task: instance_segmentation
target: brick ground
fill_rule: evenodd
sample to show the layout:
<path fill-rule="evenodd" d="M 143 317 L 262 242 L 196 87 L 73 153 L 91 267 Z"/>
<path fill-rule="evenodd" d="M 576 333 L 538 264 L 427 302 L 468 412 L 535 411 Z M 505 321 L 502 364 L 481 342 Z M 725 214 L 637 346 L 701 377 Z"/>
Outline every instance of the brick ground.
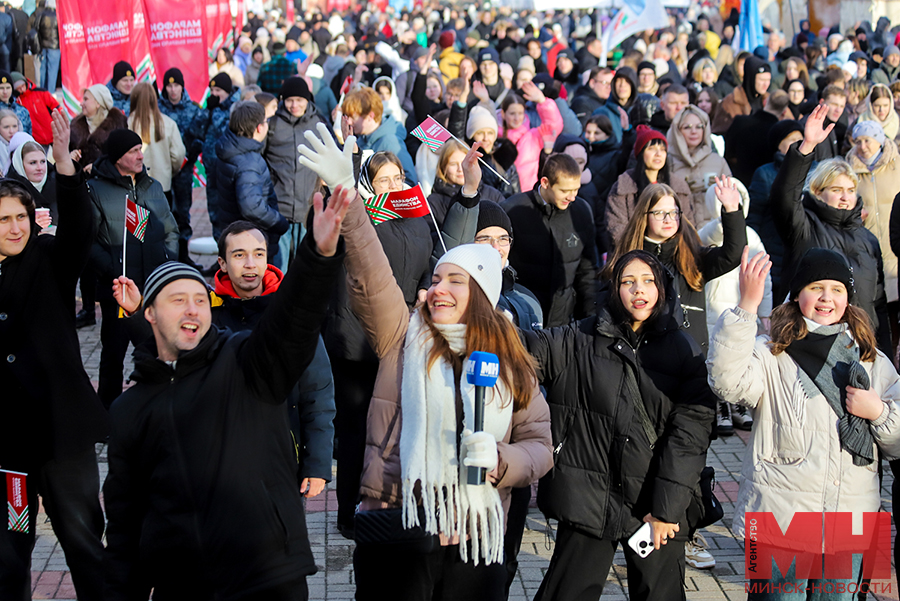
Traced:
<path fill-rule="evenodd" d="M 725 520 L 702 531 L 718 564 L 714 569 L 701 571 L 687 568 L 685 583 L 688 600 L 736 601 L 745 599 L 743 541 L 735 539 L 729 530 L 737 492 L 741 461 L 745 450 L 748 433 L 740 432 L 735 436 L 714 441 L 709 452 L 708 464 L 715 468 L 718 482 L 716 493 L 725 510 Z M 323 494 L 307 502 L 307 519 L 311 545 L 320 572 L 308 579 L 311 601 L 352 599 L 354 594 L 352 563 L 353 543 L 343 538 L 336 529 L 337 503 L 333 481 Z M 534 506 L 530 511 L 519 557 L 519 572 L 511 590 L 510 600 L 525 601 L 533 598 L 548 567 L 555 535 L 554 523 L 548 524 Z M 74 599 L 74 591 L 64 556 L 42 511 L 39 515 L 37 544 L 33 555 L 34 599 Z M 611 601 L 623 601 L 628 599 L 624 555 L 618 551 L 602 598 Z M 99 309 L 98 326 L 79 330 L 85 367 L 92 379 L 96 380 L 99 361 Z M 196 193 L 192 213 L 196 236 L 210 235 L 210 226 L 205 216 L 203 196 Z M 882 509 L 891 511 L 891 476 L 887 465 L 882 492 Z M 892 594 L 869 595 L 869 599 L 884 601 L 900 599 L 895 575 L 891 583 Z M 107 471 L 105 447 L 98 445 L 102 481 Z M 194 256 L 195 260 L 207 266 L 212 258 Z"/>

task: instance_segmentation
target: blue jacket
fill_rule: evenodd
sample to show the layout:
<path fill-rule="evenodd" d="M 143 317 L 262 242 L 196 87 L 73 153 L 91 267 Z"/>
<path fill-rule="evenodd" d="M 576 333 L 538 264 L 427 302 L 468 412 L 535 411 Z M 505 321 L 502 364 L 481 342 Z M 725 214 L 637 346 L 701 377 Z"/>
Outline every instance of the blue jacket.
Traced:
<path fill-rule="evenodd" d="M 175 121 L 181 134 L 185 147 L 189 148 L 190 129 L 193 122 L 202 111 L 200 107 L 192 101 L 188 93 L 187 89 L 183 89 L 181 101 L 176 105 L 171 103 L 164 90 L 160 96 L 159 101 L 159 107 L 161 112 Z"/>
<path fill-rule="evenodd" d="M 240 91 L 236 90 L 231 96 L 217 106 L 211 111 L 207 109 L 199 110 L 190 128 L 190 135 L 196 140 L 202 140 L 203 165 L 212 166 L 216 158 L 216 144 L 225 134 L 228 129 L 231 105 L 240 99 Z"/>
<path fill-rule="evenodd" d="M 385 114 L 379 127 L 371 134 L 359 137 L 357 141 L 361 150 L 388 151 L 396 155 L 400 160 L 404 168 L 407 182 L 413 186 L 418 184 L 415 166 L 404 142 L 406 135 L 406 128 L 391 115 Z"/>
<path fill-rule="evenodd" d="M 242 219 L 247 220 L 257 225 L 268 235 L 270 244 L 277 243 L 278 238 L 288 230 L 288 223 L 278 210 L 277 199 L 267 164 L 261 155 L 264 144 L 253 139 L 238 136 L 228 129 L 216 145 L 216 178 L 215 183 L 219 197 L 219 207 L 216 217 L 218 229 L 223 229 L 233 222 Z"/>
<path fill-rule="evenodd" d="M 32 124 L 30 115 L 28 111 L 25 107 L 14 102 L 9 102 L 7 103 L 0 101 L 0 109 L 6 109 L 14 111 L 17 116 L 22 123 L 25 133 L 32 134 Z"/>
<path fill-rule="evenodd" d="M 130 113 L 130 96 L 126 96 L 116 89 L 111 80 L 106 85 L 111 93 L 113 100 L 113 106 L 120 109 L 127 117 Z"/>

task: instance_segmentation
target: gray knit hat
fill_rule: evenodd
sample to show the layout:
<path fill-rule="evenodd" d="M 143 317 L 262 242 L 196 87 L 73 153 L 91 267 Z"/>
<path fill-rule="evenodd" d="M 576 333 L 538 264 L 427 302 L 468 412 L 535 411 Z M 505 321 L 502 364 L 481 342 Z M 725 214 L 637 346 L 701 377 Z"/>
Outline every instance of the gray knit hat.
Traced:
<path fill-rule="evenodd" d="M 143 304 L 144 308 L 150 306 L 158 295 L 166 285 L 180 279 L 192 279 L 202 284 L 205 288 L 209 288 L 208 284 L 201 274 L 198 270 L 183 263 L 173 261 L 169 261 L 158 266 L 150 275 L 146 280 L 144 293 Z"/>

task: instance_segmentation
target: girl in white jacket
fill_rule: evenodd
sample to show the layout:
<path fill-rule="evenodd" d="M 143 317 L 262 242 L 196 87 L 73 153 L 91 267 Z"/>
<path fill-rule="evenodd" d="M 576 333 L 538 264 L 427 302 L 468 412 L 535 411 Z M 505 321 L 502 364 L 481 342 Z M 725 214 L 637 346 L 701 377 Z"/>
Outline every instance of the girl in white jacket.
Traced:
<path fill-rule="evenodd" d="M 783 593 L 771 595 L 761 586 L 783 585 L 785 591 L 801 591 L 801 599 L 855 600 L 855 585 L 860 582 L 861 555 L 853 555 L 853 578 L 834 579 L 834 556 L 860 552 L 868 545 L 857 537 L 823 537 L 821 523 L 829 513 L 852 512 L 857 523 L 862 524 L 862 514 L 879 511 L 878 449 L 889 458 L 900 456 L 900 377 L 886 356 L 876 349 L 875 334 L 865 313 L 853 305 L 853 275 L 844 257 L 834 251 L 814 247 L 804 256 L 791 283 L 789 300 L 772 311 L 771 337 L 756 337 L 758 312 L 771 262 L 761 253 L 750 259 L 745 248 L 740 271 L 741 298 L 738 306 L 722 314 L 711 337 L 707 363 L 711 388 L 723 399 L 752 408 L 755 422 L 744 459 L 732 530 L 751 547 L 771 545 L 799 559 L 785 574 L 772 562 L 771 579 L 763 578 L 769 566 L 748 561 L 748 575 L 751 579 L 748 601 L 782 598 Z M 796 517 L 818 520 L 815 535 L 807 537 L 803 528 L 794 528 L 789 536 L 764 538 L 757 527 L 762 518 L 753 512 L 771 512 L 784 534 Z M 814 549 L 813 566 L 825 566 L 824 579 L 801 569 L 801 551 Z M 836 593 L 838 581 L 853 592 Z M 754 568 L 761 578 L 751 578 Z M 826 594 L 822 586 L 833 586 Z"/>
<path fill-rule="evenodd" d="M 736 305 L 739 301 L 739 267 L 735 267 L 732 271 L 708 282 L 704 285 L 706 300 L 706 316 L 708 332 L 712 332 L 720 315 Z M 722 246 L 724 241 L 724 232 L 721 220 L 722 205 L 715 195 L 715 186 L 710 186 L 705 193 L 706 210 L 708 214 L 718 216 L 704 225 L 698 232 L 702 245 L 715 247 Z M 739 405 L 733 406 L 723 402 L 719 406 L 719 425 L 720 434 L 727 435 L 728 423 L 726 416 L 730 416 L 731 427 L 743 430 L 751 430 L 753 421 L 747 408 Z M 765 290 L 758 312 L 760 324 L 766 333 L 769 329 L 769 320 L 773 306 L 771 276 L 766 275 Z M 746 226 L 747 245 L 751 256 L 766 252 L 764 245 L 756 232 L 750 226 Z M 747 189 L 739 180 L 731 178 L 741 197 L 741 205 L 745 218 L 748 214 L 750 201 Z"/>

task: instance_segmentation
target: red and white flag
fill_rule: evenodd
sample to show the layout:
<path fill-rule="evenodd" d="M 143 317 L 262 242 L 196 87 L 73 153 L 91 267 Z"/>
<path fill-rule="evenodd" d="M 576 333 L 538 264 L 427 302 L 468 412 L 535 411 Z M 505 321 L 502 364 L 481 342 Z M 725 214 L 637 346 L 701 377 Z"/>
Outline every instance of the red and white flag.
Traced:
<path fill-rule="evenodd" d="M 5 470 L 0 470 L 6 474 L 6 485 L 8 501 L 8 530 L 15 532 L 28 533 L 29 529 L 29 514 L 26 481 L 27 474 Z"/>
<path fill-rule="evenodd" d="M 412 188 L 383 194 L 375 196 L 365 201 L 365 207 L 374 224 L 377 225 L 385 221 L 401 218 L 411 218 L 422 217 L 430 213 L 425 197 L 419 185 Z"/>
<path fill-rule="evenodd" d="M 131 200 L 127 198 L 125 216 L 127 230 L 142 242 L 144 241 L 150 214 L 149 210 L 137 204 Z"/>
<path fill-rule="evenodd" d="M 449 131 L 436 121 L 429 115 L 424 121 L 410 133 L 417 138 L 433 152 L 438 152 L 444 143 L 452 137 Z"/>

